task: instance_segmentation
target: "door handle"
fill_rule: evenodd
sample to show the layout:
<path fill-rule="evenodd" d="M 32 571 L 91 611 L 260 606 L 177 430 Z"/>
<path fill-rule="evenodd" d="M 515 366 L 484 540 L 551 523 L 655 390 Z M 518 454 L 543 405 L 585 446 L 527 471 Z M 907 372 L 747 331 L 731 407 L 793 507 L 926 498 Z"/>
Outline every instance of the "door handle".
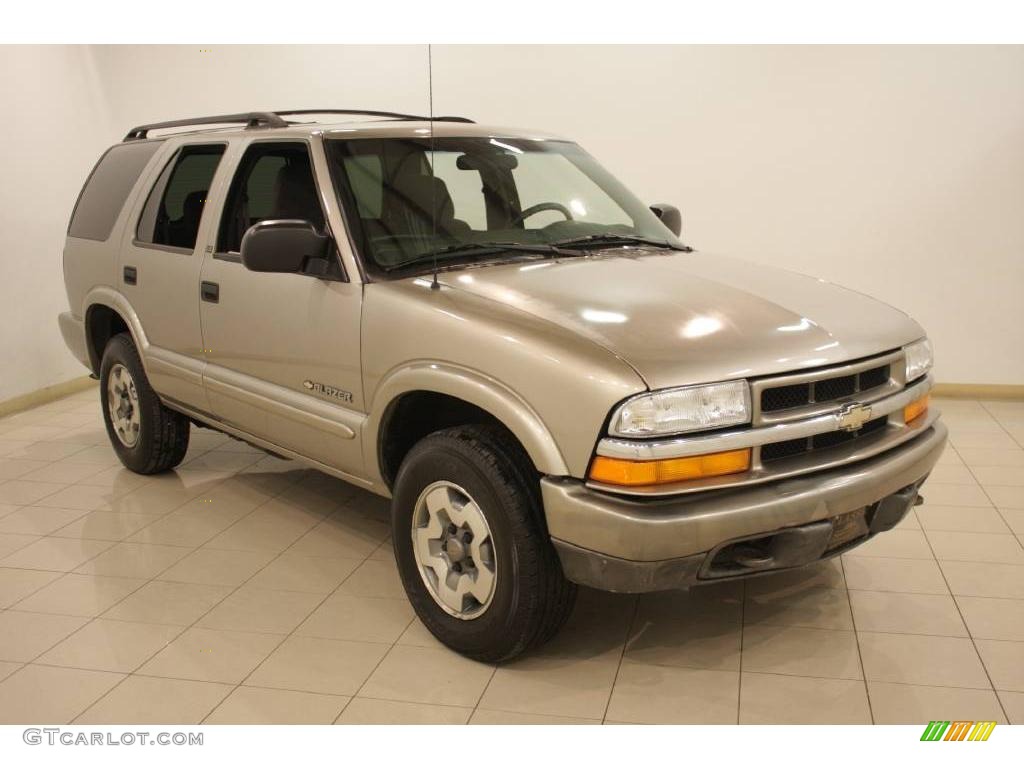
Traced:
<path fill-rule="evenodd" d="M 203 301 L 214 303 L 219 303 L 219 284 L 213 282 L 203 281 L 201 283 L 201 297 Z"/>
<path fill-rule="evenodd" d="M 123 271 L 123 279 L 125 284 L 132 285 L 137 285 L 137 268 L 133 266 L 124 266 Z"/>

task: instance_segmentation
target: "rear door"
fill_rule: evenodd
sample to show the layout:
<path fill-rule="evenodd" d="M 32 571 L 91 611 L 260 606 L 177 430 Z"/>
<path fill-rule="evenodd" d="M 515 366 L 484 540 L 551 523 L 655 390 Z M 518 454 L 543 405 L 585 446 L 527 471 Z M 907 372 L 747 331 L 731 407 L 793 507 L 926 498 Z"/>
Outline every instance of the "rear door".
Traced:
<path fill-rule="evenodd" d="M 169 146 L 159 172 L 147 192 L 139 197 L 127 225 L 117 278 L 121 292 L 127 297 L 138 316 L 150 346 L 146 351 L 147 374 L 154 388 L 165 398 L 202 410 L 206 410 L 206 398 L 201 375 L 204 362 L 202 335 L 200 325 L 198 284 L 203 258 L 202 244 L 206 230 L 216 226 L 206 209 L 207 198 L 220 179 L 218 174 L 227 143 L 206 141 Z"/>
<path fill-rule="evenodd" d="M 242 265 L 238 247 L 248 227 L 266 219 L 300 219 L 310 221 L 320 231 L 327 231 L 321 187 L 318 183 L 308 141 L 263 141 L 246 143 L 227 191 L 218 226 L 208 232 L 210 253 L 202 269 L 203 298 L 200 311 L 207 362 L 205 380 L 210 407 L 216 417 L 251 434 L 358 477 L 364 472 L 358 433 L 364 412 L 359 353 L 362 284 L 349 281 L 335 252 L 328 274 L 284 274 L 251 272 Z"/>

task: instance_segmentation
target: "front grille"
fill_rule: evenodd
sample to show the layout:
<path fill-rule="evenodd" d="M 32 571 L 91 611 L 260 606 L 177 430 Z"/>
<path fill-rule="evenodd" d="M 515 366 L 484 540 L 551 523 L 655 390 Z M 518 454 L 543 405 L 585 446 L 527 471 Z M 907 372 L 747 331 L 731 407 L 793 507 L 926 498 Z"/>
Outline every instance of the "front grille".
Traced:
<path fill-rule="evenodd" d="M 810 397 L 810 385 L 806 383 L 801 383 L 765 390 L 762 394 L 762 401 L 761 405 L 762 411 L 776 411 L 799 407 L 808 404 Z"/>
<path fill-rule="evenodd" d="M 888 383 L 890 376 L 890 366 L 886 364 L 854 374 L 765 389 L 761 394 L 761 412 L 768 413 L 794 409 L 817 403 L 827 403 L 877 388 Z"/>
<path fill-rule="evenodd" d="M 808 437 L 768 444 L 761 448 L 761 463 L 766 463 L 807 453 L 846 444 L 885 428 L 888 417 L 883 416 L 867 422 L 859 430 L 851 432 L 841 431 L 828 432 Z"/>
<path fill-rule="evenodd" d="M 859 378 L 859 391 L 867 391 L 886 384 L 889 380 L 890 374 L 889 366 L 887 365 L 861 372 Z"/>
<path fill-rule="evenodd" d="M 857 378 L 855 374 L 846 376 L 823 380 L 815 383 L 814 390 L 815 402 L 825 402 L 849 396 L 853 394 L 857 391 Z"/>

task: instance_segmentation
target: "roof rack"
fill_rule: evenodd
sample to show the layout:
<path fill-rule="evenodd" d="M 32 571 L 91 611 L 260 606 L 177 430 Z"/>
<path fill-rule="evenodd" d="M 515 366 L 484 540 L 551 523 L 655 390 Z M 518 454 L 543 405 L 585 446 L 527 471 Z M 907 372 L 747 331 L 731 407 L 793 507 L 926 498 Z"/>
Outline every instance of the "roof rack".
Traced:
<path fill-rule="evenodd" d="M 280 116 L 291 116 L 324 114 L 357 115 L 389 118 L 399 120 L 452 122 L 467 123 L 474 123 L 473 120 L 465 117 L 448 115 L 431 117 L 426 116 L 384 111 L 345 109 L 304 109 L 302 110 L 276 111 L 272 114 Z"/>
<path fill-rule="evenodd" d="M 243 113 L 176 120 L 143 125 L 132 128 L 125 137 L 124 141 L 146 139 L 149 130 L 215 124 L 228 124 L 232 123 L 245 124 L 248 128 L 265 127 L 285 127 L 289 124 L 276 114 L 271 112 L 251 112 Z"/>
<path fill-rule="evenodd" d="M 305 109 L 268 112 L 253 112 L 183 119 L 142 125 L 132 128 L 125 137 L 124 141 L 141 140 L 146 139 L 150 130 L 217 124 L 243 124 L 248 128 L 277 128 L 286 127 L 291 124 L 282 116 L 294 116 L 324 114 L 355 115 L 380 117 L 398 120 L 404 120 L 473 123 L 471 119 L 458 116 L 436 116 L 432 117 L 384 111 L 344 109 Z"/>

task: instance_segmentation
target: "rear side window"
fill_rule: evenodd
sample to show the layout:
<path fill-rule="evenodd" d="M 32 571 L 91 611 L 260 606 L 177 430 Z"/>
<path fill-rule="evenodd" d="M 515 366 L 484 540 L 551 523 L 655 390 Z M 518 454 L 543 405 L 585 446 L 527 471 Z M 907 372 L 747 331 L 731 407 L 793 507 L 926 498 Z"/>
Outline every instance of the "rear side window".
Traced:
<path fill-rule="evenodd" d="M 72 237 L 103 241 L 109 238 L 115 222 L 128 196 L 144 167 L 162 144 L 158 141 L 119 144 L 111 148 L 102 156 L 83 187 L 71 218 L 68 235 Z"/>
<path fill-rule="evenodd" d="M 195 246 L 202 215 L 210 186 L 225 149 L 224 144 L 212 145 L 191 145 L 183 147 L 167 165 L 153 186 L 139 220 L 135 238 L 138 243 L 167 246 L 192 250 Z"/>

